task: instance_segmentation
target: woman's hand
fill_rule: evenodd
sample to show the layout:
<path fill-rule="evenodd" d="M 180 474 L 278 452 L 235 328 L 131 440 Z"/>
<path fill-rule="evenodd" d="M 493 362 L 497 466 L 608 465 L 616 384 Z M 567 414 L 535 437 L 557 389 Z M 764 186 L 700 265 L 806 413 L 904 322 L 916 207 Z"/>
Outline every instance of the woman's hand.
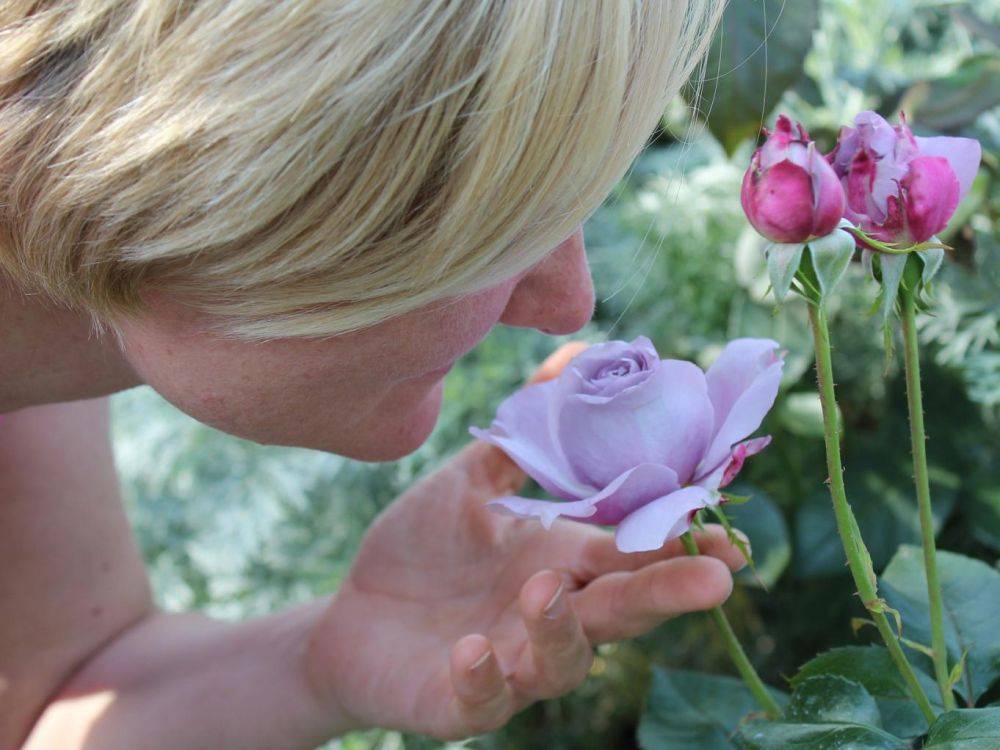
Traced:
<path fill-rule="evenodd" d="M 370 527 L 347 579 L 311 634 L 308 670 L 322 703 L 360 727 L 379 726 L 419 732 L 442 738 L 459 738 L 495 729 L 532 702 L 565 694 L 586 679 L 596 644 L 634 637 L 681 613 L 711 608 L 727 599 L 732 587 L 731 573 L 745 562 L 718 527 L 696 537 L 704 557 L 687 557 L 676 540 L 657 552 L 633 554 L 618 553 L 611 533 L 585 524 L 559 521 L 547 532 L 539 524 L 499 515 L 483 507 L 488 499 L 518 492 L 526 477 L 501 451 L 483 443 L 473 443 L 394 502 Z M 534 379 L 553 378 L 582 346 L 566 345 L 545 362 Z"/>

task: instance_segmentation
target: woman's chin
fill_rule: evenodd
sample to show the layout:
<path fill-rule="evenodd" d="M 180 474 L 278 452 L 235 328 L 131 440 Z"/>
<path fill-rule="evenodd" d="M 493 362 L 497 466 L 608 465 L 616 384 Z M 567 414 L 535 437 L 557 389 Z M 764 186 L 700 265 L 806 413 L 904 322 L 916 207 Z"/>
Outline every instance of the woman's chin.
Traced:
<path fill-rule="evenodd" d="M 411 406 L 398 403 L 390 403 L 380 410 L 371 423 L 358 428 L 364 435 L 348 436 L 342 445 L 337 446 L 334 452 L 357 460 L 375 462 L 397 460 L 417 450 L 428 438 L 436 425 L 443 399 L 443 380 L 438 380 L 417 403 Z"/>

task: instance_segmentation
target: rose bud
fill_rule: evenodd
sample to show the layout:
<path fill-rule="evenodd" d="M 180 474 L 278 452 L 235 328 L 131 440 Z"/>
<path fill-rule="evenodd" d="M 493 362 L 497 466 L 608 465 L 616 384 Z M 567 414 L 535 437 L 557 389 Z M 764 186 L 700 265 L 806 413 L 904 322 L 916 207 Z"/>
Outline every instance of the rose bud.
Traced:
<path fill-rule="evenodd" d="M 982 149 L 975 139 L 952 137 L 915 137 L 901 114 L 899 124 L 892 126 L 875 112 L 867 111 L 857 115 L 853 127 L 842 127 L 837 146 L 828 158 L 843 185 L 847 198 L 845 217 L 873 238 L 885 243 L 912 245 L 926 241 L 945 228 L 960 201 L 969 190 L 978 169 Z"/>
<path fill-rule="evenodd" d="M 539 518 L 547 529 L 560 516 L 596 524 L 617 525 L 616 543 L 623 552 L 653 550 L 686 531 L 698 509 L 719 503 L 718 489 L 733 479 L 747 458 L 767 447 L 769 436 L 746 440 L 759 426 L 776 398 L 783 366 L 776 342 L 764 339 L 741 339 L 731 342 L 707 372 L 686 360 L 661 360 L 649 339 L 640 336 L 631 343 L 616 341 L 593 345 L 572 360 L 557 379 L 523 388 L 503 401 L 489 430 L 470 428 L 473 435 L 500 448 L 559 502 L 508 496 L 490 502 L 494 509 L 523 518 Z"/>
<path fill-rule="evenodd" d="M 767 141 L 753 154 L 750 167 L 744 175 L 741 192 L 742 207 L 750 222 L 760 234 L 774 242 L 786 244 L 807 242 L 810 238 L 827 235 L 836 229 L 844 213 L 845 197 L 837 175 L 816 148 L 801 124 L 792 122 L 786 115 L 780 115 L 773 133 L 765 131 Z"/>

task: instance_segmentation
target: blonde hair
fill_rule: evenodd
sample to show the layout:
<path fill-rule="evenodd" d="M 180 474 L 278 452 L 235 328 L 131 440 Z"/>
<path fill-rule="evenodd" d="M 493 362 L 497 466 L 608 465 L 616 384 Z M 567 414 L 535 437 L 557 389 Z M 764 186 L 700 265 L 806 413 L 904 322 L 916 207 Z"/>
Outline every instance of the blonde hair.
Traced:
<path fill-rule="evenodd" d="M 0 10 L 0 267 L 20 285 L 113 322 L 142 308 L 141 290 L 160 290 L 215 316 L 226 333 L 251 338 L 329 335 L 363 327 L 432 302 L 476 291 L 525 270 L 537 262 L 598 207 L 647 141 L 665 107 L 700 58 L 723 3 L 706 0 L 296 0 L 280 3 L 246 0 L 3 0 Z"/>

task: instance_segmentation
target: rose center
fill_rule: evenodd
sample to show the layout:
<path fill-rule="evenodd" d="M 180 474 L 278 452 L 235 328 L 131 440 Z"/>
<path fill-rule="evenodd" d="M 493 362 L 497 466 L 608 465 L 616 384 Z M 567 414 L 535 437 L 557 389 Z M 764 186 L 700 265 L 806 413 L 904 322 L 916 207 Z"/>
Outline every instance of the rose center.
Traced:
<path fill-rule="evenodd" d="M 631 359 L 621 359 L 606 366 L 599 371 L 597 375 L 598 381 L 605 378 L 622 377 L 630 375 L 641 369 L 635 361 Z"/>

